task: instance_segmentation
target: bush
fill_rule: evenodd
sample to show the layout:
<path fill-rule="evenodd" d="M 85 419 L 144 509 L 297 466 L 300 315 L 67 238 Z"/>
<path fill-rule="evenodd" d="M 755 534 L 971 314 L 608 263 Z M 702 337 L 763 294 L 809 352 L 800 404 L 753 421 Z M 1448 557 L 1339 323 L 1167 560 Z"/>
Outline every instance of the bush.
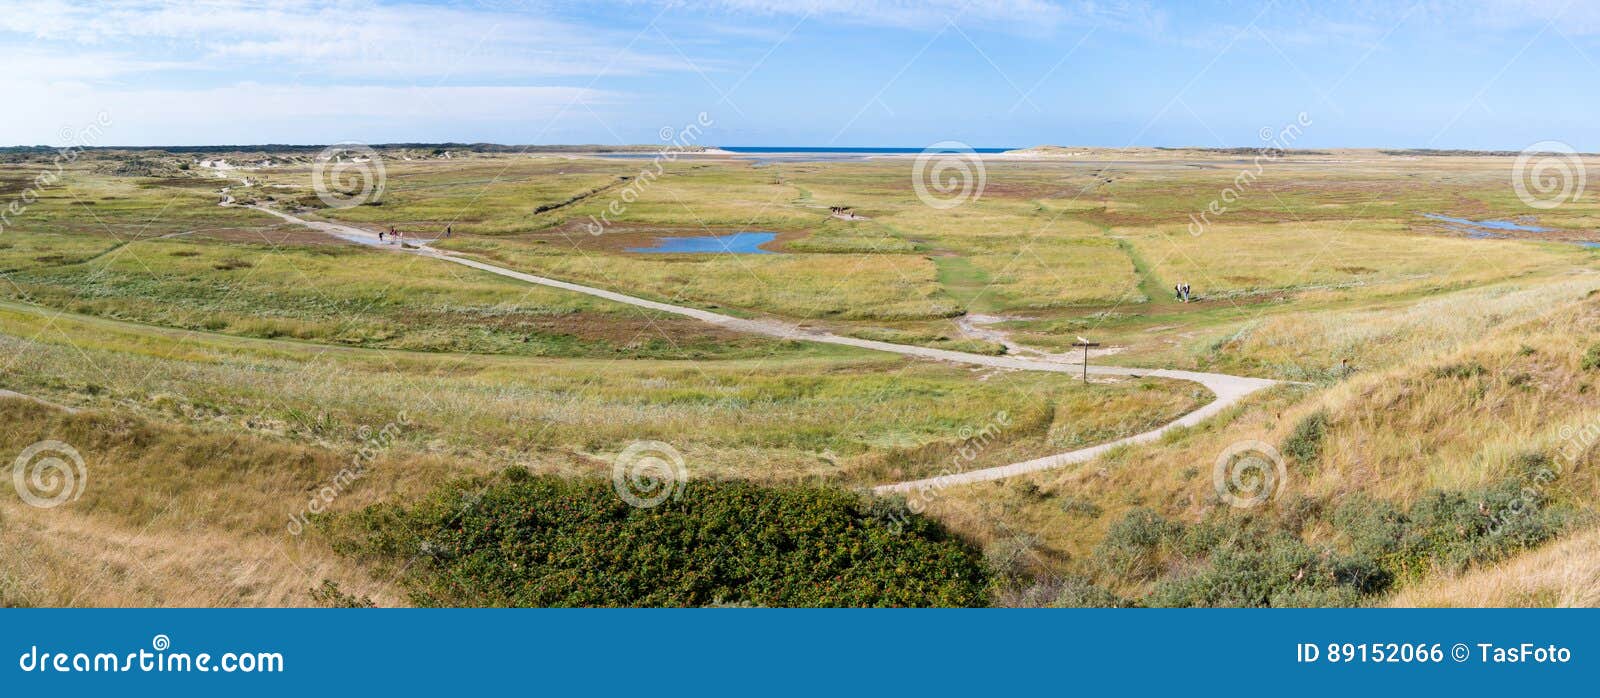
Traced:
<path fill-rule="evenodd" d="M 1283 451 L 1305 466 L 1313 464 L 1320 454 L 1325 437 L 1329 420 L 1329 413 L 1324 409 L 1319 409 L 1300 420 L 1283 443 Z"/>
<path fill-rule="evenodd" d="M 1376 560 L 1389 574 L 1415 579 L 1436 567 L 1458 572 L 1473 564 L 1490 562 L 1553 538 L 1567 524 L 1567 511 L 1539 499 L 1535 478 L 1548 462 L 1544 455 L 1534 454 L 1519 458 L 1520 473 L 1489 487 L 1466 491 L 1427 491 L 1405 514 L 1392 504 L 1360 496 L 1349 500 L 1335 513 L 1334 526 L 1347 537 L 1354 553 Z"/>
<path fill-rule="evenodd" d="M 1095 548 L 1094 555 L 1104 571 L 1115 576 L 1132 580 L 1152 579 L 1158 573 L 1161 550 L 1164 544 L 1181 535 L 1183 525 L 1168 522 L 1150 509 L 1139 508 L 1131 511 L 1111 526 L 1101 543 Z"/>
<path fill-rule="evenodd" d="M 742 482 L 690 481 L 677 497 L 652 508 L 635 508 L 620 500 L 609 480 L 527 475 L 452 483 L 412 506 L 380 504 L 330 523 L 338 550 L 406 567 L 404 580 L 415 603 L 424 606 L 702 606 L 715 603 L 769 606 L 988 606 L 990 579 L 976 552 L 932 520 L 909 513 L 902 504 L 872 500 L 839 489 L 812 487 L 770 488 Z"/>
<path fill-rule="evenodd" d="M 1063 577 L 1051 577 L 1036 582 L 1032 585 L 1002 594 L 1002 605 L 1013 607 L 1038 608 L 1130 608 L 1136 605 L 1131 601 L 1095 585 L 1090 578 L 1079 575 L 1071 575 Z"/>
<path fill-rule="evenodd" d="M 1591 345 L 1586 351 L 1582 361 L 1581 367 L 1585 370 L 1593 370 L 1600 367 L 1600 343 L 1596 343 Z"/>
<path fill-rule="evenodd" d="M 1463 379 L 1477 377 L 1487 374 L 1487 370 L 1482 364 L 1476 361 L 1471 361 L 1436 367 L 1432 370 L 1432 376 L 1437 379 Z"/>
<path fill-rule="evenodd" d="M 370 608 L 376 606 L 370 598 L 357 596 L 344 592 L 333 580 L 324 580 L 321 586 L 310 589 L 310 594 L 313 601 L 325 607 L 336 608 Z"/>
<path fill-rule="evenodd" d="M 1103 509 L 1091 500 L 1080 495 L 1065 495 L 1060 498 L 1058 506 L 1062 512 L 1070 515 L 1093 519 L 1101 515 Z"/>
<path fill-rule="evenodd" d="M 1262 538 L 1254 534 L 1232 537 L 1209 553 L 1208 563 L 1186 576 L 1164 580 L 1157 584 L 1148 601 L 1151 606 L 1177 607 L 1251 607 L 1327 605 L 1352 605 L 1365 595 L 1386 589 L 1389 578 L 1376 564 L 1364 558 L 1340 556 L 1327 549 L 1312 549 L 1294 535 L 1280 531 Z"/>

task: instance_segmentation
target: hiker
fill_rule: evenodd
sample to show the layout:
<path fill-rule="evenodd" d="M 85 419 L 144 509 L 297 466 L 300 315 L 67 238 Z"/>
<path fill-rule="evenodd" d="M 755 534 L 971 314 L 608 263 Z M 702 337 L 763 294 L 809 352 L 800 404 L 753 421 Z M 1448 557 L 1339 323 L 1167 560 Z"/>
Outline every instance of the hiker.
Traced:
<path fill-rule="evenodd" d="M 450 238 L 452 235 L 452 230 L 453 226 L 448 224 L 445 233 L 445 238 Z"/>
<path fill-rule="evenodd" d="M 380 229 L 379 234 L 378 232 L 380 243 L 385 242 L 385 231 Z"/>
<path fill-rule="evenodd" d="M 1175 299 L 1182 301 L 1183 299 L 1183 285 L 1180 283 L 1174 285 Z"/>
<path fill-rule="evenodd" d="M 1186 303 L 1191 301 L 1192 286 L 1185 282 L 1182 286 L 1183 301 Z"/>

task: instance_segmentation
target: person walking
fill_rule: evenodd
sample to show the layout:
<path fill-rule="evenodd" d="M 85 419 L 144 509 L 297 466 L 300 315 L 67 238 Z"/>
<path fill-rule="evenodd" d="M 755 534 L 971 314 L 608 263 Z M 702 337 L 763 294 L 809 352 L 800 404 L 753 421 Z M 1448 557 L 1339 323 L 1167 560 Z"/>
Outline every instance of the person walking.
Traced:
<path fill-rule="evenodd" d="M 385 231 L 380 229 L 379 234 L 378 232 L 380 243 L 382 243 L 385 241 Z"/>
<path fill-rule="evenodd" d="M 452 237 L 452 230 L 453 226 L 448 224 L 445 233 L 445 237 L 448 238 Z"/>

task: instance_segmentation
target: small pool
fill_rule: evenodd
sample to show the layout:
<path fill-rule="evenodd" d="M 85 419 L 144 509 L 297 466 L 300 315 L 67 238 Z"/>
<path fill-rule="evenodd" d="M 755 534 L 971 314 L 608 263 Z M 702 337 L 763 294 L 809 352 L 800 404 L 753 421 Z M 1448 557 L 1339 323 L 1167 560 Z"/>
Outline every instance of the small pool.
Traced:
<path fill-rule="evenodd" d="M 650 247 L 628 248 L 628 252 L 643 253 L 718 254 L 775 254 L 771 251 L 759 247 L 777 238 L 777 233 L 745 231 L 726 235 L 714 236 L 668 237 L 657 238 L 655 246 Z"/>
<path fill-rule="evenodd" d="M 1502 220 L 1490 220 L 1476 221 L 1430 213 L 1421 214 L 1427 218 L 1453 224 L 1493 230 L 1532 232 L 1550 232 L 1548 228 L 1516 223 L 1512 221 Z"/>

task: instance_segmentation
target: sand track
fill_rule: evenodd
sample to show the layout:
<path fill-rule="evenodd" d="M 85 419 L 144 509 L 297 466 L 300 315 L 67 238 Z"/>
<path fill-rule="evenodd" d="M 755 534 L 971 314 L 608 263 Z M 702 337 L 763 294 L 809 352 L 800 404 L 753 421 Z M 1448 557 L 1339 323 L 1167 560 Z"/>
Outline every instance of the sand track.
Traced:
<path fill-rule="evenodd" d="M 778 320 L 740 318 L 704 310 L 654 301 L 604 289 L 520 272 L 429 247 L 426 240 L 412 240 L 406 248 L 394 247 L 395 251 L 434 258 L 529 283 L 581 293 L 629 305 L 692 318 L 734 331 L 782 339 L 835 344 L 934 360 L 1012 370 L 1036 371 L 1075 374 L 1083 371 L 1083 364 L 1003 356 L 992 356 L 862 339 L 804 329 Z M 877 494 L 935 490 L 945 487 L 997 480 L 1088 461 L 1118 446 L 1152 442 L 1171 430 L 1197 424 L 1217 414 L 1251 394 L 1279 383 L 1274 380 L 1170 369 L 1150 369 L 1090 365 L 1087 372 L 1092 375 L 1162 378 L 1189 381 L 1203 385 L 1215 395 L 1215 400 L 1171 422 L 1149 431 L 1091 447 L 1016 463 L 916 480 L 886 484 L 873 488 Z M 266 207 L 251 206 L 272 215 L 359 244 L 379 246 L 377 233 L 346 225 L 321 221 L 310 221 Z"/>

